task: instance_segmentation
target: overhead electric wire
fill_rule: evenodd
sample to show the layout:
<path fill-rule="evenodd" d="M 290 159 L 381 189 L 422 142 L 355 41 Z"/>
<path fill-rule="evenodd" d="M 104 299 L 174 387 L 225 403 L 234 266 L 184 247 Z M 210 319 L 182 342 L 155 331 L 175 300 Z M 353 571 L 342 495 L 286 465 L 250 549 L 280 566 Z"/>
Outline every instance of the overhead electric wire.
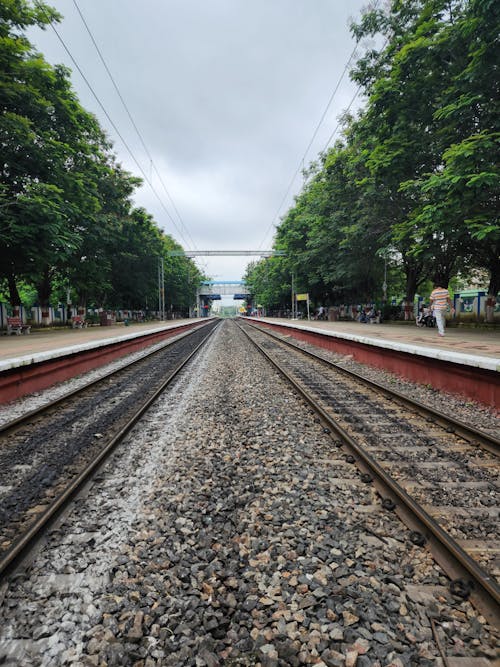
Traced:
<path fill-rule="evenodd" d="M 333 101 L 343 79 L 356 52 L 358 45 L 357 41 L 349 57 L 325 108 L 317 125 L 301 159 L 298 167 L 295 171 L 277 210 L 271 222 L 259 247 L 260 250 L 271 229 L 274 225 L 283 205 L 285 202 L 294 183 L 296 178 L 302 169 L 307 155 L 315 139 Z"/>
<path fill-rule="evenodd" d="M 313 143 L 330 107 L 342 81 L 355 54 L 357 49 L 357 41 L 356 44 L 352 51 L 350 56 L 338 81 L 329 99 L 325 109 L 306 149 L 302 158 L 301 163 L 299 166 L 299 171 L 301 165 L 305 164 L 305 159 Z"/>
<path fill-rule="evenodd" d="M 350 109 L 352 105 L 358 96 L 361 90 L 361 86 L 359 86 L 351 100 L 347 108 L 343 112 L 341 120 L 337 124 L 326 143 L 322 150 L 323 154 L 328 148 L 333 138 L 337 132 L 343 121 L 343 118 Z"/>
<path fill-rule="evenodd" d="M 44 12 L 55 34 L 78 71 L 103 112 L 128 152 L 147 183 L 158 200 L 163 209 L 169 218 L 187 247 L 189 245 L 174 219 L 168 210 L 143 169 L 107 111 L 80 67 L 63 40 L 43 6 L 39 4 L 38 0 L 35 0 L 36 6 Z"/>
<path fill-rule="evenodd" d="M 328 148 L 333 138 L 342 124 L 342 118 L 337 124 L 326 143 L 322 151 L 324 153 Z M 349 111 L 352 105 L 358 96 L 363 86 L 359 85 L 347 108 L 344 111 L 342 115 L 344 117 Z M 381 47 L 381 51 L 383 51 L 388 43 L 388 38 L 383 43 Z"/>
<path fill-rule="evenodd" d="M 153 168 L 177 216 L 179 221 L 183 227 L 193 246 L 193 249 L 197 250 L 196 245 L 176 206 L 174 201 L 163 180 L 146 145 L 141 133 L 138 128 L 115 80 L 94 37 L 92 32 L 82 13 L 76 0 L 72 1 L 82 21 L 93 44 L 120 100 L 150 162 L 151 167 Z"/>
<path fill-rule="evenodd" d="M 286 200 L 298 174 L 303 170 L 306 156 L 326 116 L 328 110 L 356 52 L 359 40 L 358 39 L 348 59 L 339 79 L 316 128 L 296 171 L 295 172 L 289 184 L 277 210 L 271 222 L 259 247 L 260 250 L 270 231 L 275 224 L 282 207 Z M 329 138 L 322 152 L 326 150 L 343 121 L 339 121 Z M 350 109 L 361 89 L 360 85 L 357 90 L 344 113 L 345 114 Z M 373 9 L 377 9 L 381 0 L 376 0 Z M 384 46 L 387 42 L 386 39 Z"/>

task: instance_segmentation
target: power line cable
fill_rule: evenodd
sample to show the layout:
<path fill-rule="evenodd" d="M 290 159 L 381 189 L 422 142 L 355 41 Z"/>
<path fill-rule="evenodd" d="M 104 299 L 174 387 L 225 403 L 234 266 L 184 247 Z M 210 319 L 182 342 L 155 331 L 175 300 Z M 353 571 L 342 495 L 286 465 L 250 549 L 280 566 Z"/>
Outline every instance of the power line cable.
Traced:
<path fill-rule="evenodd" d="M 359 85 L 347 108 L 344 110 L 341 118 L 334 129 L 324 147 L 322 151 L 324 153 L 328 148 L 333 138 L 342 124 L 345 116 L 349 111 L 354 102 L 358 96 L 362 88 L 362 85 Z M 382 45 L 380 50 L 383 51 L 388 43 L 389 39 L 386 39 Z"/>
<path fill-rule="evenodd" d="M 195 250 L 197 249 L 193 239 L 178 210 L 173 199 L 162 178 L 147 147 L 140 131 L 132 116 L 130 111 L 112 74 L 97 43 L 91 30 L 76 0 L 72 1 L 82 21 L 93 44 L 105 69 L 122 104 L 135 131 L 149 160 L 151 169 L 156 173 L 161 184 L 179 220 L 191 242 Z"/>
<path fill-rule="evenodd" d="M 97 95 L 93 88 L 62 38 L 58 32 L 49 16 L 42 5 L 39 4 L 38 0 L 35 1 L 36 6 L 44 12 L 55 34 L 91 92 L 103 112 L 135 163 L 147 183 L 157 198 L 160 204 L 176 229 L 187 247 L 189 245 L 177 224 L 166 207 L 132 151 L 116 126 L 114 122 Z"/>
<path fill-rule="evenodd" d="M 306 149 L 302 158 L 301 162 L 302 166 L 305 162 L 306 157 L 313 143 L 330 107 L 342 81 L 355 54 L 357 49 L 357 42 L 354 48 L 334 89 L 331 95 L 324 111 L 319 121 L 310 141 Z M 300 171 L 300 165 L 299 168 Z"/>
<path fill-rule="evenodd" d="M 361 91 L 361 86 L 359 86 L 351 100 L 347 108 L 344 110 L 341 118 L 334 129 L 322 150 L 323 154 L 327 150 L 333 138 L 342 124 L 343 123 L 343 119 L 348 112 Z"/>
<path fill-rule="evenodd" d="M 296 178 L 302 169 L 308 152 L 323 122 L 328 110 L 356 52 L 359 41 L 358 39 L 348 59 L 338 82 L 331 96 L 303 156 L 296 171 L 293 176 L 282 199 L 274 217 L 266 232 L 263 240 L 259 248 L 260 249 L 268 235 L 274 225 L 294 183 Z M 322 152 L 324 152 L 340 127 L 342 121 L 339 121 L 327 142 Z M 346 112 L 350 109 L 360 91 L 361 85 L 351 100 Z M 377 10 L 381 0 L 375 0 L 373 10 Z M 386 40 L 382 48 L 384 48 L 388 40 Z"/>
<path fill-rule="evenodd" d="M 271 222 L 259 247 L 260 250 L 271 229 L 274 225 L 294 183 L 298 175 L 303 168 L 307 155 L 313 143 L 333 101 L 343 79 L 357 50 L 358 43 L 357 41 L 349 57 L 325 108 L 317 125 L 296 170 L 293 175 L 277 210 Z"/>

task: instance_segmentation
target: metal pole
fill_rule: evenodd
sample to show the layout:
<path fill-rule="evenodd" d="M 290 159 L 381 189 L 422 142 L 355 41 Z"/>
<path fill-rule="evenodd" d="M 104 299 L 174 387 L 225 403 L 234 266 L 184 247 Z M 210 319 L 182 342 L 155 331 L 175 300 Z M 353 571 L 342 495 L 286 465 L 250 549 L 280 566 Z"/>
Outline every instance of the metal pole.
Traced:
<path fill-rule="evenodd" d="M 161 302 L 162 300 L 161 307 L 161 311 L 162 313 L 161 318 L 163 322 L 165 319 L 165 297 L 164 276 L 164 260 L 165 259 L 161 258 Z"/>
<path fill-rule="evenodd" d="M 161 275 L 160 262 L 160 258 L 158 261 L 158 311 L 160 319 L 161 319 Z"/>
<path fill-rule="evenodd" d="M 386 303 L 387 299 L 387 256 L 385 253 L 384 258 L 384 273 L 383 294 L 383 300 L 384 304 Z"/>
<path fill-rule="evenodd" d="M 291 288 L 291 299 L 292 307 L 292 319 L 295 319 L 295 310 L 294 291 L 294 274 L 292 271 Z"/>

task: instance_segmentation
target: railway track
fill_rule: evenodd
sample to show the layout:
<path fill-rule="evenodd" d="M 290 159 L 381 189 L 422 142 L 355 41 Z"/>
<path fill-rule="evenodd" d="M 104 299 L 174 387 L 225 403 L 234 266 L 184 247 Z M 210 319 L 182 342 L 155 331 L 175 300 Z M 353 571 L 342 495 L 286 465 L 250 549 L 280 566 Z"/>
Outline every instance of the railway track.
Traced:
<path fill-rule="evenodd" d="M 428 546 L 436 560 L 450 577 L 450 589 L 455 596 L 470 599 L 493 624 L 499 624 L 499 589 L 498 458 L 500 443 L 493 435 L 472 428 L 430 408 L 348 371 L 259 327 L 245 323 L 241 328 L 258 348 L 289 380 L 311 405 L 326 429 L 330 430 L 336 445 L 343 450 L 347 461 L 358 466 L 361 481 L 374 484 L 387 511 L 395 511 L 411 529 L 410 540 L 417 545 Z"/>
<path fill-rule="evenodd" d="M 9 573 L 18 563 L 44 530 L 78 492 L 155 399 L 168 385 L 205 342 L 218 324 L 210 322 L 168 341 L 164 345 L 62 397 L 0 427 L 0 578 Z"/>
<path fill-rule="evenodd" d="M 105 468 L 92 478 L 92 485 L 67 509 L 55 528 L 44 533 L 44 542 L 29 565 L 0 585 L 0 664 L 48 664 L 171 665 L 262 664 L 291 667 L 307 664 L 416 665 L 463 664 L 480 667 L 495 659 L 498 633 L 466 600 L 454 598 L 446 589 L 447 578 L 428 551 L 408 542 L 409 532 L 394 512 L 385 511 L 372 484 L 364 484 L 355 466 L 347 462 L 345 449 L 332 446 L 331 429 L 278 374 L 231 321 L 225 321 L 168 392 L 140 420 Z"/>

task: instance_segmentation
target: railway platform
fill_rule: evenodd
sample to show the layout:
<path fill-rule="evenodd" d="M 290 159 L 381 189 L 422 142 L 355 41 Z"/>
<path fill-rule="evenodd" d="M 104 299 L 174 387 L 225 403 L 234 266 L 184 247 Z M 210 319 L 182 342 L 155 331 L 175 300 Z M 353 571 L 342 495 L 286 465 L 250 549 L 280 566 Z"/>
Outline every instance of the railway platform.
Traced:
<path fill-rule="evenodd" d="M 342 354 L 352 355 L 354 359 L 395 373 L 412 381 L 428 384 L 436 388 L 465 396 L 498 409 L 500 405 L 500 335 L 498 331 L 448 327 L 445 337 L 439 337 L 435 328 L 418 328 L 415 324 L 405 323 L 362 324 L 357 322 L 341 321 L 335 322 L 294 320 L 275 318 L 250 318 L 255 322 L 268 326 L 299 339 Z"/>
<path fill-rule="evenodd" d="M 447 358 L 446 351 L 458 353 L 471 357 L 472 363 L 481 363 L 480 357 L 496 359 L 500 372 L 500 331 L 486 330 L 465 327 L 447 328 L 445 337 L 439 337 L 435 328 L 419 328 L 413 323 L 402 323 L 364 324 L 356 322 L 344 321 L 331 322 L 322 321 L 293 320 L 278 318 L 259 318 L 263 321 L 285 324 L 303 329 L 309 328 L 347 339 L 351 336 L 356 340 L 363 341 L 368 341 L 372 344 L 378 343 L 384 347 L 389 341 L 397 346 L 407 345 L 415 351 L 423 354 L 432 352 L 432 356 L 442 353 L 436 351 L 444 351 L 443 358 Z"/>
<path fill-rule="evenodd" d="M 80 329 L 61 328 L 32 330 L 29 335 L 20 335 L 0 336 L 0 403 L 4 403 L 49 386 L 102 365 L 127 354 L 134 352 L 203 323 L 207 319 L 181 319 L 164 322 L 135 323 L 128 326 L 118 324 L 105 327 L 92 327 Z"/>
<path fill-rule="evenodd" d="M 496 360 L 498 372 L 500 369 L 500 332 L 468 328 L 448 328 L 444 338 L 438 337 L 436 328 L 418 328 L 413 324 L 366 324 L 344 321 L 336 322 L 292 320 L 279 318 L 250 318 L 254 321 L 261 321 L 306 330 L 310 329 L 348 340 L 364 341 L 382 346 L 391 343 L 398 347 L 409 346 L 413 351 L 434 356 L 444 351 L 443 357 L 447 359 L 446 351 L 462 354 L 470 357 L 471 363 L 481 364 L 481 357 Z M 83 348 L 95 342 L 108 343 L 118 339 L 146 333 L 180 327 L 192 322 L 203 322 L 205 319 L 180 319 L 166 322 L 150 322 L 126 326 L 119 324 L 107 327 L 92 327 L 81 329 L 62 328 L 54 329 L 35 329 L 28 335 L 20 335 L 0 336 L 0 369 L 5 370 L 5 361 L 14 362 L 21 357 L 30 356 L 34 357 L 40 353 L 54 353 L 59 356 L 65 348 L 74 346 Z"/>
<path fill-rule="evenodd" d="M 102 344 L 108 344 L 116 340 L 135 336 L 149 332 L 166 330 L 194 322 L 185 318 L 166 322 L 156 322 L 136 323 L 126 326 L 121 323 L 105 327 L 95 326 L 79 329 L 73 329 L 69 327 L 38 329 L 33 329 L 29 335 L 18 335 L 0 336 L 0 370 L 6 369 L 6 362 L 18 365 L 17 359 L 28 356 L 38 360 L 38 355 L 43 354 L 48 358 L 53 354 L 58 357 L 69 347 L 78 349 L 87 349 L 89 345 Z"/>
<path fill-rule="evenodd" d="M 250 318 L 255 322 L 271 326 L 301 339 L 343 354 L 351 355 L 357 360 L 393 372 L 408 379 L 467 396 L 498 409 L 500 402 L 500 335 L 497 331 L 463 328 L 448 328 L 444 338 L 440 338 L 434 328 L 418 328 L 413 324 L 366 324 L 344 321 L 334 322 L 295 320 L 272 318 Z M 167 337 L 178 334 L 180 330 L 201 324 L 207 319 L 201 318 L 129 325 L 118 324 L 107 327 L 92 327 L 85 329 L 66 329 L 32 330 L 30 335 L 0 336 L 0 403 L 9 401 L 91 369 Z"/>

